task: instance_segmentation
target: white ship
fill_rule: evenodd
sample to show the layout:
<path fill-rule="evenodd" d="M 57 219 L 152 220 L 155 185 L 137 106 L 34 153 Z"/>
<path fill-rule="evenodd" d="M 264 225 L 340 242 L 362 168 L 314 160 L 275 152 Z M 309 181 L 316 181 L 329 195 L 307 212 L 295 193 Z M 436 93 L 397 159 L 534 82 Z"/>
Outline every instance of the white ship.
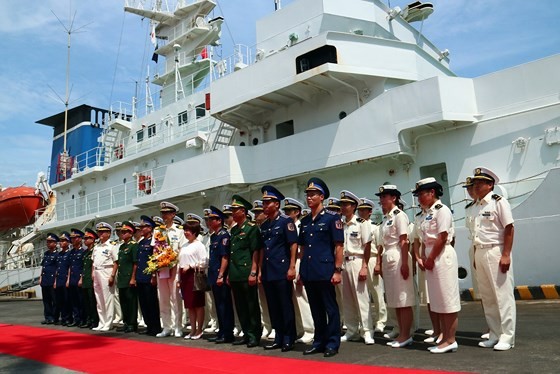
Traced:
<path fill-rule="evenodd" d="M 304 201 L 304 186 L 309 176 L 318 176 L 327 182 L 334 195 L 344 188 L 371 199 L 381 184 L 388 182 L 398 185 L 401 191 L 410 191 L 418 179 L 433 175 L 444 187 L 443 201 L 453 209 L 457 228 L 460 285 L 463 290 L 471 286 L 467 233 L 464 226 L 464 206 L 468 203 L 462 183 L 475 167 L 488 166 L 502 178 L 495 191 L 509 200 L 515 220 L 514 268 L 516 285 L 560 284 L 559 257 L 555 231 L 560 228 L 560 200 L 557 195 L 560 177 L 560 59 L 558 55 L 472 79 L 457 77 L 449 68 L 448 54 L 431 43 L 411 22 L 424 22 L 433 10 L 430 4 L 413 3 L 404 9 L 390 8 L 380 0 L 297 0 L 257 22 L 255 47 L 237 46 L 233 58 L 219 58 L 212 52 L 219 41 L 223 19 L 209 17 L 217 2 L 213 0 L 180 1 L 171 7 L 157 0 L 152 8 L 140 0 L 126 0 L 125 11 L 152 20 L 159 70 L 149 76 L 144 100 L 134 98 L 129 106 L 119 104 L 108 111 L 83 105 L 68 112 L 72 120 L 65 132 L 61 114 L 38 122 L 55 127 L 50 183 L 56 193 L 55 218 L 39 227 L 41 232 L 66 230 L 72 227 L 89 227 L 100 221 L 138 220 L 140 214 L 158 214 L 159 201 L 172 201 L 184 212 L 200 213 L 205 206 L 229 203 L 232 194 L 239 193 L 249 199 L 258 199 L 262 184 L 273 183 L 286 195 Z M 406 211 L 411 218 L 418 209 L 411 192 L 405 193 Z"/>

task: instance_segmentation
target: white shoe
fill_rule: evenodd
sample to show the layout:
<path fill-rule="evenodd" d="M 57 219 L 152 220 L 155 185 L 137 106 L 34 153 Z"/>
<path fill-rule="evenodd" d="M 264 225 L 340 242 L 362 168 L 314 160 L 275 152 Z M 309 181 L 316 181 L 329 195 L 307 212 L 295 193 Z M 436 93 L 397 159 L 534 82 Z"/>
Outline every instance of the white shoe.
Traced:
<path fill-rule="evenodd" d="M 98 331 L 102 328 L 99 326 L 95 326 L 97 327 L 94 327 L 90 330 L 97 331 Z"/>
<path fill-rule="evenodd" d="M 395 339 L 399 334 L 395 331 L 391 331 L 389 332 L 384 334 L 384 338 L 389 339 Z"/>
<path fill-rule="evenodd" d="M 396 343 L 396 341 L 390 341 L 385 344 L 388 346 L 393 346 L 394 343 Z"/>
<path fill-rule="evenodd" d="M 432 336 L 429 337 L 423 340 L 426 343 L 435 343 L 436 339 L 436 337 Z"/>
<path fill-rule="evenodd" d="M 275 338 L 275 330 L 272 330 L 268 336 L 268 338 L 267 336 L 268 340 L 274 340 Z"/>
<path fill-rule="evenodd" d="M 239 337 L 240 330 L 237 329 L 237 327 L 234 327 L 233 334 L 235 337 Z"/>
<path fill-rule="evenodd" d="M 489 338 L 489 333 L 485 333 L 481 335 L 481 339 L 483 339 L 488 340 Z"/>
<path fill-rule="evenodd" d="M 487 340 L 485 341 L 479 342 L 478 345 L 479 347 L 488 348 L 492 348 L 499 343 L 498 342 L 497 340 Z"/>
<path fill-rule="evenodd" d="M 111 328 L 110 328 L 101 328 L 96 331 L 107 332 L 111 330 Z"/>
<path fill-rule="evenodd" d="M 431 353 L 438 354 L 449 352 L 456 352 L 458 348 L 458 345 L 456 341 L 455 342 L 443 348 L 434 347 L 434 348 L 430 350 Z"/>
<path fill-rule="evenodd" d="M 271 333 L 265 328 L 263 328 L 261 338 L 262 339 L 266 338 Z"/>
<path fill-rule="evenodd" d="M 357 341 L 361 340 L 357 337 L 346 334 L 341 337 L 341 342 L 353 341 Z"/>
<path fill-rule="evenodd" d="M 190 333 L 188 335 L 184 336 L 185 341 L 186 340 L 190 340 L 192 337 Z"/>
<path fill-rule="evenodd" d="M 384 326 L 382 325 L 377 325 L 374 330 L 374 332 L 382 333 L 384 330 Z"/>
<path fill-rule="evenodd" d="M 216 331 L 216 328 L 212 326 L 205 328 L 203 331 L 207 333 L 212 333 Z"/>
<path fill-rule="evenodd" d="M 304 335 L 300 338 L 295 341 L 298 343 L 303 343 L 307 344 L 312 342 L 314 337 L 314 335 L 310 333 L 304 333 Z"/>
<path fill-rule="evenodd" d="M 369 336 L 366 336 L 364 339 L 365 344 L 367 345 L 371 345 L 375 344 L 375 342 L 373 338 Z"/>
<path fill-rule="evenodd" d="M 147 327 L 147 326 L 144 321 L 143 319 L 139 321 L 138 324 L 139 327 Z"/>
<path fill-rule="evenodd" d="M 410 337 L 408 339 L 402 342 L 394 341 L 392 345 L 390 346 L 393 348 L 402 348 L 412 344 L 413 343 L 413 339 L 414 338 Z"/>
<path fill-rule="evenodd" d="M 244 336 L 244 332 L 243 331 L 239 331 L 238 336 L 239 337 L 243 337 Z"/>
<path fill-rule="evenodd" d="M 175 329 L 174 334 L 174 335 L 176 338 L 180 338 L 183 337 L 183 333 L 182 333 L 181 329 Z"/>
<path fill-rule="evenodd" d="M 515 346 L 512 344 L 507 343 L 503 342 L 499 342 L 493 347 L 495 351 L 505 351 L 509 350 Z"/>
<path fill-rule="evenodd" d="M 162 332 L 159 333 L 155 336 L 158 338 L 166 337 L 171 336 L 172 333 L 171 330 L 165 329 L 163 329 Z"/>
<path fill-rule="evenodd" d="M 424 334 L 425 333 L 427 335 L 432 335 L 434 334 L 434 330 L 430 329 L 429 330 L 425 330 Z"/>

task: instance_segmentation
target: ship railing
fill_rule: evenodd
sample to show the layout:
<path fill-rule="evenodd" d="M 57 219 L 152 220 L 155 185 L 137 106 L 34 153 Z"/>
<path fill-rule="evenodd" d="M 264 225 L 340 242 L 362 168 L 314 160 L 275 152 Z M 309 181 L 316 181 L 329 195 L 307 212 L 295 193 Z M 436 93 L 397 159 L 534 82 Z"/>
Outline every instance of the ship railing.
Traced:
<path fill-rule="evenodd" d="M 56 212 L 57 221 L 71 220 L 86 215 L 98 214 L 103 215 L 103 212 L 126 206 L 131 204 L 133 199 L 156 193 L 161 189 L 163 182 L 167 166 L 165 165 L 152 169 L 135 172 L 130 180 L 126 178 L 124 183 L 88 194 L 80 193 L 73 200 L 57 203 L 55 208 Z"/>
<path fill-rule="evenodd" d="M 41 272 L 41 263 L 45 247 L 43 246 L 35 246 L 33 250 L 28 252 L 17 252 L 14 254 L 8 254 L 5 259 L 0 265 L 0 295 L 7 295 L 38 285 Z"/>
<path fill-rule="evenodd" d="M 146 0 L 125 0 L 125 7 L 134 8 L 142 10 L 146 9 L 145 6 Z M 184 0 L 180 0 L 178 1 L 176 6 L 174 7 L 169 7 L 168 0 L 164 0 L 161 5 L 161 7 L 160 11 L 165 12 L 170 12 L 177 7 L 181 3 L 185 2 Z M 194 0 L 190 0 L 191 3 Z"/>
<path fill-rule="evenodd" d="M 158 34 L 158 48 L 162 48 L 168 44 L 174 42 L 178 38 L 189 33 L 196 28 L 208 27 L 209 32 L 211 29 L 208 25 L 208 16 L 204 14 L 199 14 L 191 18 L 185 19 L 180 22 L 173 27 L 167 30 Z"/>
<path fill-rule="evenodd" d="M 111 106 L 109 110 L 104 116 L 102 122 L 102 126 L 106 129 L 114 120 L 120 119 L 126 121 L 130 121 L 136 118 L 135 107 L 135 99 L 133 99 L 134 103 L 132 104 L 126 102 L 120 101 L 114 102 Z"/>

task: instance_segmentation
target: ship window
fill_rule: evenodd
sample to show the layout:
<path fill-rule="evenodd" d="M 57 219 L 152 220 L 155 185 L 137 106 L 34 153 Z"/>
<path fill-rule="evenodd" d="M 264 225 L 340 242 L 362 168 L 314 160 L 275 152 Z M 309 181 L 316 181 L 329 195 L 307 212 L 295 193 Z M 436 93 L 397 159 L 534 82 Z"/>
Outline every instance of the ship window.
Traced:
<path fill-rule="evenodd" d="M 142 142 L 144 137 L 144 133 L 143 129 L 138 131 L 137 130 L 136 137 L 137 142 Z"/>
<path fill-rule="evenodd" d="M 276 138 L 278 139 L 286 137 L 294 134 L 294 124 L 293 120 L 288 120 L 290 121 L 283 122 L 276 125 Z"/>
<path fill-rule="evenodd" d="M 157 125 L 153 124 L 148 127 L 148 138 L 154 137 L 156 134 L 156 126 Z"/>
<path fill-rule="evenodd" d="M 178 126 L 189 123 L 188 122 L 188 111 L 184 111 L 184 112 L 178 114 Z"/>
<path fill-rule="evenodd" d="M 326 63 L 337 63 L 337 52 L 334 46 L 325 45 L 319 48 L 297 57 L 296 60 L 296 70 L 298 74 L 322 65 Z"/>
<path fill-rule="evenodd" d="M 202 118 L 206 116 L 206 113 L 205 104 L 201 104 L 196 107 L 196 119 Z"/>

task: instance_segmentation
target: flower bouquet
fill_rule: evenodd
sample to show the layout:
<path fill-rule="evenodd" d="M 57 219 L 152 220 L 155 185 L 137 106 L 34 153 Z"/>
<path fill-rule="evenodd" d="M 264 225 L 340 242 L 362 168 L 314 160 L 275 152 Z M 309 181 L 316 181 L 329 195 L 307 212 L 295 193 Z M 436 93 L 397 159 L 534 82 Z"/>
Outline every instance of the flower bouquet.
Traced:
<path fill-rule="evenodd" d="M 166 234 L 163 230 L 157 229 L 154 235 L 155 241 L 153 254 L 148 258 L 147 265 L 143 272 L 147 274 L 152 274 L 158 271 L 163 270 L 169 272 L 169 268 L 174 267 L 178 262 L 178 255 L 172 248 Z"/>

